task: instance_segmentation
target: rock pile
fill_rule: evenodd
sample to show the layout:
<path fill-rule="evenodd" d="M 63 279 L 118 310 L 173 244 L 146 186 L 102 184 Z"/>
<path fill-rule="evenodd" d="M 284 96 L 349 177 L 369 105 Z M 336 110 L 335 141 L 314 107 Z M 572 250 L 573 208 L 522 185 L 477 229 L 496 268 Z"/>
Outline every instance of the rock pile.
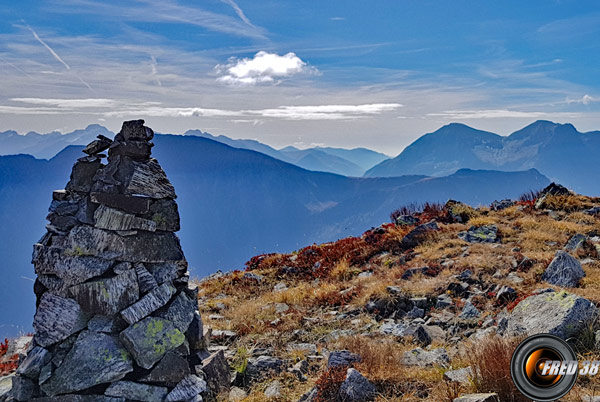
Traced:
<path fill-rule="evenodd" d="M 37 276 L 34 288 L 37 299 L 37 309 L 33 324 L 35 335 L 25 359 L 21 362 L 13 383 L 12 397 L 18 401 L 199 401 L 210 391 L 209 384 L 216 388 L 229 387 L 229 379 L 216 381 L 205 374 L 203 365 L 212 373 L 228 372 L 227 362 L 220 356 L 208 356 L 202 322 L 197 305 L 197 290 L 189 285 L 187 264 L 176 233 L 180 227 L 175 191 L 158 162 L 150 157 L 154 132 L 139 120 L 125 122 L 113 141 L 101 135 L 83 150 L 87 155 L 77 160 L 65 190 L 54 191 L 48 219 L 47 232 L 34 247 L 33 262 Z M 107 149 L 108 164 L 102 160 Z"/>

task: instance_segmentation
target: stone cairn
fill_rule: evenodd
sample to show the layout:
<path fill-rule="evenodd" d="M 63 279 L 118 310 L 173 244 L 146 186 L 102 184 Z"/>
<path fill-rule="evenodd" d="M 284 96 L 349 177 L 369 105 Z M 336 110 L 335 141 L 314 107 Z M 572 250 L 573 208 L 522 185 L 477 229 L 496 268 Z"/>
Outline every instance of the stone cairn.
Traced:
<path fill-rule="evenodd" d="M 76 160 L 66 190 L 54 191 L 48 219 L 47 232 L 34 247 L 33 262 L 37 278 L 34 287 L 38 305 L 33 324 L 35 334 L 26 357 L 22 360 L 13 381 L 12 397 L 18 401 L 114 402 L 121 401 L 198 401 L 223 391 L 229 386 L 229 369 L 222 352 L 209 356 L 197 303 L 197 289 L 189 285 L 187 264 L 176 233 L 180 227 L 175 191 L 156 159 L 150 157 L 154 132 L 141 120 L 125 122 L 113 141 L 101 135 L 82 151 L 88 155 Z M 101 153 L 108 150 L 108 164 L 101 162 L 107 156 Z"/>

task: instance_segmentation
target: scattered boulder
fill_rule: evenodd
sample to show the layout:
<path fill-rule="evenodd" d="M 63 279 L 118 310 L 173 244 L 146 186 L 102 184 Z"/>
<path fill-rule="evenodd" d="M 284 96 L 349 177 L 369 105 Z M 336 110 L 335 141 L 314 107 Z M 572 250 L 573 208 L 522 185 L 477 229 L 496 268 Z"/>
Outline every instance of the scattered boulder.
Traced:
<path fill-rule="evenodd" d="M 411 215 L 399 215 L 396 219 L 396 224 L 400 226 L 410 226 L 415 225 L 419 222 L 418 218 Z"/>
<path fill-rule="evenodd" d="M 229 393 L 228 398 L 229 402 L 240 402 L 244 400 L 248 395 L 246 391 L 240 388 L 236 387 L 232 387 Z"/>
<path fill-rule="evenodd" d="M 576 287 L 585 274 L 581 265 L 578 260 L 573 257 L 565 251 L 559 250 L 552 261 L 546 269 L 542 277 L 543 280 L 551 284 L 563 287 Z"/>
<path fill-rule="evenodd" d="M 444 373 L 444 380 L 451 382 L 455 382 L 460 384 L 467 385 L 471 384 L 473 376 L 473 371 L 471 367 L 467 367 L 454 370 L 449 370 Z"/>
<path fill-rule="evenodd" d="M 515 202 L 509 199 L 504 199 L 500 201 L 496 200 L 492 202 L 491 207 L 494 211 L 497 211 L 505 209 L 515 205 Z"/>
<path fill-rule="evenodd" d="M 485 225 L 481 226 L 472 226 L 466 231 L 460 232 L 458 235 L 459 238 L 469 243 L 496 243 L 500 241 L 498 234 L 498 229 L 496 225 Z"/>
<path fill-rule="evenodd" d="M 346 377 L 339 390 L 340 399 L 343 401 L 354 402 L 364 402 L 374 400 L 376 393 L 376 387 L 370 382 L 359 372 L 353 368 L 349 368 L 347 371 Z"/>
<path fill-rule="evenodd" d="M 409 366 L 430 367 L 434 365 L 437 365 L 445 367 L 450 363 L 450 359 L 445 348 L 439 348 L 432 350 L 425 350 L 421 348 L 417 348 L 410 351 L 405 352 L 403 356 L 403 364 Z"/>
<path fill-rule="evenodd" d="M 506 330 L 502 331 L 502 335 L 516 336 L 548 333 L 566 339 L 578 333 L 597 313 L 597 308 L 593 303 L 586 299 L 571 293 L 550 291 L 528 297 L 520 302 L 513 310 L 506 323 Z"/>
<path fill-rule="evenodd" d="M 334 351 L 329 354 L 327 365 L 328 368 L 335 367 L 340 367 L 349 366 L 356 362 L 360 362 L 362 360 L 360 355 L 351 352 L 347 350 L 341 350 L 337 351 Z"/>
<path fill-rule="evenodd" d="M 401 246 L 405 248 L 413 248 L 417 246 L 423 242 L 433 231 L 437 231 L 439 228 L 438 224 L 434 220 L 417 226 L 402 238 L 401 242 Z"/>
<path fill-rule="evenodd" d="M 252 380 L 259 381 L 265 378 L 269 375 L 276 375 L 282 372 L 284 368 L 284 364 L 283 360 L 275 357 L 263 355 L 258 357 L 254 359 L 249 359 L 247 368 L 246 373 L 248 377 Z"/>
<path fill-rule="evenodd" d="M 574 235 L 569 239 L 569 240 L 565 246 L 564 249 L 568 251 L 575 251 L 583 247 L 583 246 L 587 239 L 587 236 L 579 233 Z"/>
<path fill-rule="evenodd" d="M 269 398 L 270 399 L 277 399 L 281 397 L 281 391 L 282 385 L 280 381 L 276 380 L 271 382 L 270 382 L 265 389 L 264 393 L 265 397 Z"/>
<path fill-rule="evenodd" d="M 480 314 L 479 310 L 469 301 L 467 301 L 459 317 L 463 319 L 470 319 L 477 318 L 481 315 Z"/>

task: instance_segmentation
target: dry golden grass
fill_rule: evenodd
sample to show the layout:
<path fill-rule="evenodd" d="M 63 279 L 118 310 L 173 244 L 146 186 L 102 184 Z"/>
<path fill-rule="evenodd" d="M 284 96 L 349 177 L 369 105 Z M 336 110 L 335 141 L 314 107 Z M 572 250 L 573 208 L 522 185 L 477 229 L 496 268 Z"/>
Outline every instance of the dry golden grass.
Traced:
<path fill-rule="evenodd" d="M 521 340 L 517 339 L 506 339 L 494 336 L 479 341 L 471 346 L 468 350 L 469 362 L 473 372 L 473 381 L 476 390 L 481 393 L 490 392 L 497 392 L 501 401 L 512 402 L 528 401 L 529 400 L 521 395 L 515 387 L 510 375 L 510 363 L 514 350 Z"/>
<path fill-rule="evenodd" d="M 470 220 L 468 223 L 473 226 L 481 226 L 497 224 L 498 223 L 498 219 L 494 216 L 479 216 Z"/>

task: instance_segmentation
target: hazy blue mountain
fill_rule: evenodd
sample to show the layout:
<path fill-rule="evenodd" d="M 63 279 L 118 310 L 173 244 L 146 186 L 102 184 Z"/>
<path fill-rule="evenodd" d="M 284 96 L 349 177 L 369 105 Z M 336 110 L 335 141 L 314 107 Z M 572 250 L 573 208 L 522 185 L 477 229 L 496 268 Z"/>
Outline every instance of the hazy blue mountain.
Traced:
<path fill-rule="evenodd" d="M 598 160 L 600 153 L 600 131 L 581 133 L 572 124 L 559 124 L 547 121 L 537 121 L 505 137 L 472 128 L 462 124 L 449 124 L 432 133 L 425 134 L 410 145 L 397 157 L 384 161 L 366 172 L 365 177 L 389 177 L 407 174 L 422 174 L 436 176 L 447 175 L 461 168 L 513 171 L 535 168 L 552 180 L 559 182 L 580 193 L 591 195 L 600 195 L 600 182 L 597 178 L 600 171 Z"/>
<path fill-rule="evenodd" d="M 350 149 L 326 147 L 317 147 L 316 149 L 324 152 L 347 160 L 357 165 L 365 171 L 389 158 L 387 155 L 365 148 L 358 148 Z"/>
<path fill-rule="evenodd" d="M 418 175 L 389 178 L 350 178 L 334 174 L 309 171 L 257 152 L 236 148 L 205 138 L 191 136 L 156 135 L 153 155 L 158 159 L 176 188 L 182 221 L 180 236 L 193 276 L 202 276 L 220 269 L 243 268 L 243 263 L 252 256 L 263 252 L 290 251 L 306 245 L 328 241 L 351 235 L 359 235 L 367 229 L 388 220 L 391 210 L 411 202 L 444 201 L 451 197 L 475 204 L 486 204 L 496 199 L 515 197 L 528 190 L 543 188 L 549 181 L 536 170 L 512 173 L 502 172 L 462 170 L 448 177 L 430 178 Z M 4 275 L 0 285 L 0 301 L 11 309 L 0 309 L 0 335 L 16 333 L 8 324 L 20 325 L 28 330 L 31 323 L 34 306 L 31 258 L 32 246 L 42 235 L 52 190 L 65 187 L 74 161 L 82 155 L 80 146 L 69 146 L 50 160 L 40 160 L 26 155 L 0 156 L 0 271 Z"/>
<path fill-rule="evenodd" d="M 283 161 L 294 164 L 298 166 L 309 170 L 327 172 L 348 176 L 361 177 L 368 168 L 375 165 L 374 163 L 365 168 L 362 167 L 342 156 L 337 155 L 333 152 L 327 152 L 323 149 L 317 148 L 312 148 L 301 150 L 292 146 L 277 150 L 267 145 L 254 140 L 244 139 L 233 139 L 222 135 L 216 136 L 209 133 L 198 130 L 188 130 L 184 135 L 194 135 L 212 139 L 236 148 L 253 150 Z M 351 154 L 351 150 L 340 150 L 347 151 Z"/>
<path fill-rule="evenodd" d="M 51 158 L 67 146 L 72 145 L 84 145 L 95 139 L 97 135 L 101 134 L 111 138 L 115 135 L 104 127 L 96 124 L 92 124 L 83 129 L 64 134 L 57 132 L 53 132 L 45 134 L 39 134 L 35 132 L 31 132 L 21 135 L 14 131 L 10 131 L 0 132 L 0 155 L 28 154 L 40 158 L 46 159 Z"/>

